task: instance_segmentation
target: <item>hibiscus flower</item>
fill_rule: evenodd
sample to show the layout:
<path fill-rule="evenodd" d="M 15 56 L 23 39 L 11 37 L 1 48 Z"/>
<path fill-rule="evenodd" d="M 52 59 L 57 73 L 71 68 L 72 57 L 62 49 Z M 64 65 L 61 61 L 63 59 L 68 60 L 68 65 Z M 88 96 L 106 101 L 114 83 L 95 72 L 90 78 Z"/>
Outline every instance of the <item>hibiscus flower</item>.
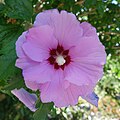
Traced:
<path fill-rule="evenodd" d="M 39 13 L 36 18 L 33 27 L 23 33 L 18 39 L 16 43 L 16 50 L 18 58 L 16 62 L 16 66 L 22 69 L 23 76 L 27 87 L 34 91 L 39 90 L 40 92 L 40 98 L 43 103 L 54 102 L 55 106 L 60 107 L 65 107 L 69 105 L 74 105 L 78 103 L 78 97 L 80 96 L 92 104 L 97 106 L 98 102 L 98 98 L 94 92 L 94 88 L 97 83 L 103 75 L 103 66 L 106 60 L 106 54 L 105 49 L 99 39 L 97 35 L 96 29 L 90 24 L 86 22 L 80 23 L 77 19 L 75 15 L 67 12 L 63 10 L 60 12 L 55 9 L 54 10 L 50 10 Z"/>

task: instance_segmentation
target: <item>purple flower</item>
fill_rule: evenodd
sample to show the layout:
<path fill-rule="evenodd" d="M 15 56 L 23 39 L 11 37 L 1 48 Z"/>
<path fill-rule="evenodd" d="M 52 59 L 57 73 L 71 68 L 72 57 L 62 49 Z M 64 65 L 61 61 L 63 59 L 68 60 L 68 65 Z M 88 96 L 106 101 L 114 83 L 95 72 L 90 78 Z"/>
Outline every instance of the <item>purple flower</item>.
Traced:
<path fill-rule="evenodd" d="M 45 11 L 38 14 L 34 23 L 34 26 L 27 31 L 22 34 L 18 39 L 16 43 L 16 50 L 18 58 L 16 62 L 16 66 L 22 69 L 25 82 L 27 87 L 33 90 L 40 90 L 40 98 L 43 103 L 52 102 L 58 107 L 64 107 L 70 105 L 74 105 L 78 103 L 78 97 L 80 96 L 92 103 L 92 104 L 97 105 L 98 98 L 92 94 L 96 83 L 100 80 L 103 75 L 103 65 L 105 64 L 106 58 L 105 48 L 104 47 L 97 36 L 96 29 L 86 22 L 81 23 L 76 19 L 75 15 L 62 10 L 60 13 L 56 9 L 54 10 Z"/>
<path fill-rule="evenodd" d="M 37 96 L 35 94 L 31 94 L 28 92 L 23 88 L 22 88 L 18 90 L 16 89 L 12 90 L 11 93 L 15 95 L 18 99 L 28 107 L 31 111 L 35 112 L 37 109 L 35 107 L 35 103 L 37 100 Z"/>

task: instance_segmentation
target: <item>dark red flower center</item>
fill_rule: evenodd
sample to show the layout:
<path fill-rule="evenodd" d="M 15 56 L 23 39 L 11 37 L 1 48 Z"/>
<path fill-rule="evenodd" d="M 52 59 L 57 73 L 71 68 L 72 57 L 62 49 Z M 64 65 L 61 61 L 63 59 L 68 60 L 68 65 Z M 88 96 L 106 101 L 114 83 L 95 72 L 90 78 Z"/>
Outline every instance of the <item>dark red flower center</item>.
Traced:
<path fill-rule="evenodd" d="M 48 59 L 48 60 L 51 65 L 54 65 L 54 68 L 57 69 L 61 68 L 63 71 L 66 65 L 67 66 L 71 61 L 71 59 L 69 55 L 69 50 L 64 50 L 63 46 L 62 46 L 58 44 L 57 48 L 55 49 L 50 49 L 50 54 L 49 52 L 50 56 Z"/>

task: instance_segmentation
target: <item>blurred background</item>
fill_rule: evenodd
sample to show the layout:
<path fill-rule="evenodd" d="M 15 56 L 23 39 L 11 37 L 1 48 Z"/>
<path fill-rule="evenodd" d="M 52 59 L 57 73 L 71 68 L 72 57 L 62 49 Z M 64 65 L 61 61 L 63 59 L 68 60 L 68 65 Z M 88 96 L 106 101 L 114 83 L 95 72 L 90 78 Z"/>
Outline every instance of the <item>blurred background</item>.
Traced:
<path fill-rule="evenodd" d="M 18 25 L 20 28 L 20 33 L 25 30 L 28 29 L 33 22 L 36 15 L 38 13 L 45 10 L 50 9 L 56 8 L 60 10 L 66 10 L 75 14 L 80 22 L 87 21 L 93 25 L 97 30 L 97 32 L 101 41 L 104 45 L 106 49 L 107 55 L 107 62 L 104 68 L 104 75 L 97 85 L 95 91 L 98 95 L 100 99 L 99 102 L 98 108 L 91 105 L 85 101 L 79 98 L 79 104 L 75 106 L 61 109 L 56 108 L 52 109 L 48 116 L 47 120 L 120 120 L 120 0 L 0 0 L 0 39 L 1 41 L 6 37 L 6 42 L 12 39 L 5 35 L 5 31 L 11 34 L 10 32 L 18 31 Z M 16 86 L 16 83 L 20 88 L 21 82 L 16 81 L 16 75 L 18 79 L 17 72 L 15 71 L 22 72 L 16 68 L 11 69 L 10 65 L 14 66 L 15 59 L 9 59 L 4 56 L 8 53 L 5 51 L 10 50 L 9 47 L 3 46 L 0 52 L 0 56 L 4 57 L 9 62 L 4 63 L 4 61 L 0 60 L 0 75 L 0 120 L 33 120 L 32 116 L 33 113 L 14 97 L 11 95 L 10 90 Z M 16 40 L 19 35 L 13 38 Z M 29 15 L 27 16 L 26 14 L 29 10 Z M 0 47 L 4 44 L 0 43 Z M 28 5 L 30 10 L 27 9 Z M 23 10 L 25 12 L 20 12 Z M 13 78 L 13 73 L 15 78 Z M 9 66 L 6 65 L 9 63 Z M 23 6 L 27 6 L 23 8 Z M 15 42 L 14 41 L 11 45 Z"/>

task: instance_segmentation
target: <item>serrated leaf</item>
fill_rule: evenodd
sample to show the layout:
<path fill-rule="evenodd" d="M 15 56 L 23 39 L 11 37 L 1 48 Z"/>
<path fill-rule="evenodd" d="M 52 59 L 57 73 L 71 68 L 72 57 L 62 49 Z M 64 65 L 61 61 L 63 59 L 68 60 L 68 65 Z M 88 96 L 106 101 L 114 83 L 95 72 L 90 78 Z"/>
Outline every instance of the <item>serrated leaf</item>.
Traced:
<path fill-rule="evenodd" d="M 17 75 L 15 79 L 14 77 L 14 80 L 10 80 L 12 81 L 7 85 L 2 88 L 4 90 L 12 90 L 16 88 L 20 89 L 21 88 L 24 86 L 24 80 L 21 78 L 17 78 Z"/>
<path fill-rule="evenodd" d="M 47 103 L 45 104 L 41 103 L 41 105 L 39 109 L 35 112 L 33 116 L 34 120 L 46 120 L 47 118 L 47 114 L 49 113 L 53 106 L 53 103 Z"/>
<path fill-rule="evenodd" d="M 0 50 L 0 81 L 7 80 L 14 76 L 17 72 L 17 68 L 15 66 L 16 55 L 15 48 L 15 43 L 18 37 L 19 37 L 23 30 L 21 27 L 22 26 L 14 25 L 0 25 L 0 47 L 1 45 Z"/>
<path fill-rule="evenodd" d="M 7 16 L 11 18 L 18 19 L 26 20 L 30 21 L 30 20 L 32 17 L 33 11 L 32 4 L 31 0 L 5 0 L 5 2 L 7 10 L 6 9 L 7 13 L 6 11 Z"/>

